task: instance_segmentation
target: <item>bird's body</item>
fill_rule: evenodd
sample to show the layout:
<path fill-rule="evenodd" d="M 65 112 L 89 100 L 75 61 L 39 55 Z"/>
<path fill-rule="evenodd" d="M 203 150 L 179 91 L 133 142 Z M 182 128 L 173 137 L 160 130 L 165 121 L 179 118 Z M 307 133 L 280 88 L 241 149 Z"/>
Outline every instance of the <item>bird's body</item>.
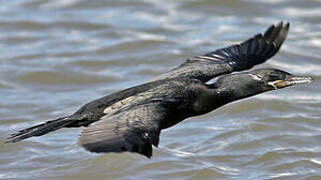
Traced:
<path fill-rule="evenodd" d="M 8 142 L 16 142 L 34 136 L 39 136 L 64 127 L 85 127 L 79 139 L 79 144 L 83 146 L 88 150 L 94 152 L 120 152 L 127 151 L 140 153 L 148 157 L 152 157 L 152 145 L 157 146 L 159 142 L 159 137 L 161 130 L 172 126 L 187 118 L 207 113 L 230 102 L 267 91 L 277 89 L 296 84 L 311 82 L 311 78 L 294 76 L 281 70 L 269 69 L 264 69 L 234 74 L 230 72 L 247 70 L 257 64 L 264 62 L 275 54 L 280 48 L 287 35 L 289 24 L 284 25 L 281 23 L 276 26 L 272 26 L 263 34 L 259 34 L 240 44 L 217 50 L 207 54 L 189 59 L 178 67 L 147 83 L 114 93 L 93 101 L 85 105 L 72 115 L 54 120 L 23 130 L 11 135 Z M 206 83 L 215 77 L 219 78 L 213 83 Z"/>

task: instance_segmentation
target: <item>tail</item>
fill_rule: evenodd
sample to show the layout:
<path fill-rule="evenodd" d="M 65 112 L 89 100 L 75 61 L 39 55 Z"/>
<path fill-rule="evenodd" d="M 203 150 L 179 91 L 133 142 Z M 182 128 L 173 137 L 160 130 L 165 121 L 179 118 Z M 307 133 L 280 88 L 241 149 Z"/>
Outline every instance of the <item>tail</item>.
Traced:
<path fill-rule="evenodd" d="M 65 127 L 74 122 L 75 121 L 68 116 L 66 117 L 58 118 L 58 119 L 45 122 L 35 126 L 25 129 L 21 130 L 16 133 L 10 134 L 10 135 L 7 139 L 6 143 L 13 143 L 18 142 L 25 139 L 35 136 L 41 136 L 48 133 L 59 129 Z"/>

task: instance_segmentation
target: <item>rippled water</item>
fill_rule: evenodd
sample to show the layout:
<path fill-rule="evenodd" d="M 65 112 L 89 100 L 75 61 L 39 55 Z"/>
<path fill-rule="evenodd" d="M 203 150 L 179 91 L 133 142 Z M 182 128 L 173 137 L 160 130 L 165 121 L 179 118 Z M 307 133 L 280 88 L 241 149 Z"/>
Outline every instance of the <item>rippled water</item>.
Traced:
<path fill-rule="evenodd" d="M 278 68 L 297 74 L 311 75 L 316 81 L 312 84 L 293 87 L 278 91 L 270 92 L 230 104 L 204 116 L 192 118 L 162 132 L 159 148 L 154 148 L 154 155 L 151 160 L 139 155 L 127 153 L 117 154 L 95 154 L 87 152 L 76 145 L 80 129 L 63 129 L 39 138 L 33 138 L 17 144 L 5 144 L 0 141 L 0 179 L 201 179 L 321 179 L 321 30 L 321 0 L 274 0 L 268 1 L 258 0 L 188 0 L 184 1 L 176 0 L 105 1 L 65 0 L 13 0 L 0 2 L 0 136 L 4 137 L 11 132 L 50 119 L 71 114 L 88 101 L 125 88 L 145 82 L 181 63 L 187 57 L 198 55 L 238 42 L 266 29 L 270 25 L 282 20 L 291 22 L 291 29 L 287 40 L 278 55 L 260 67 L 269 67 Z"/>

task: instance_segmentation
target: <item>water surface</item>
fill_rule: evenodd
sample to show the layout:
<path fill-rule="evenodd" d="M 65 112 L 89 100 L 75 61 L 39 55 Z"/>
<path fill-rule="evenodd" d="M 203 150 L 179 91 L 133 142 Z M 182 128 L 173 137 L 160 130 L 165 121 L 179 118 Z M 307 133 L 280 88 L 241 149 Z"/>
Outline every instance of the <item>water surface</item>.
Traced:
<path fill-rule="evenodd" d="M 0 136 L 4 137 L 11 132 L 54 118 L 71 114 L 88 101 L 131 86 L 143 83 L 165 72 L 181 63 L 188 57 L 204 54 L 217 48 L 237 43 L 257 33 L 265 31 L 268 26 L 281 20 L 291 22 L 291 29 L 288 38 L 278 55 L 259 67 L 279 68 L 295 74 L 310 75 L 316 80 L 313 84 L 293 87 L 263 94 L 230 104 L 204 116 L 192 118 L 162 132 L 159 148 L 154 148 L 154 157 L 150 159 L 132 153 L 112 154 L 94 154 L 85 151 L 76 144 L 81 129 L 63 129 L 39 138 L 32 138 L 17 144 L 5 144 L 0 141 L 0 179 L 73 179 L 77 180 L 98 179 L 268 179 L 321 179 L 321 52 L 321 0 L 275 0 L 271 1 L 243 0 L 163 0 L 111 1 L 58 0 L 54 1 L 34 0 L 0 1 Z"/>

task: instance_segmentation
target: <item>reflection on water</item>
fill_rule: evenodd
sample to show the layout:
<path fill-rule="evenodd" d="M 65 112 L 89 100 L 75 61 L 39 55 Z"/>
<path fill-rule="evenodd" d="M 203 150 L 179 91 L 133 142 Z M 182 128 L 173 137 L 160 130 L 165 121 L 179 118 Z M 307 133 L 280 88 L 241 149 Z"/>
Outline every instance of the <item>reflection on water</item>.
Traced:
<path fill-rule="evenodd" d="M 173 179 L 321 179 L 321 120 L 320 116 L 321 92 L 321 30 L 319 9 L 321 2 L 316 0 L 299 1 L 277 0 L 270 1 L 240 0 L 217 1 L 208 0 L 170 1 L 151 0 L 131 1 L 103 1 L 61 0 L 55 1 L 21 0 L 19 1 L 2 1 L 0 8 L 0 59 L 0 134 L 2 138 L 12 131 L 50 119 L 70 114 L 86 102 L 112 92 L 147 81 L 181 63 L 187 57 L 198 55 L 241 41 L 256 33 L 264 31 L 269 25 L 283 20 L 291 22 L 291 29 L 287 40 L 278 55 L 260 67 L 274 67 L 298 74 L 312 75 L 315 80 L 313 84 L 300 86 L 263 94 L 225 106 L 207 115 L 190 119 L 162 132 L 160 147 L 154 149 L 154 155 L 152 159 L 130 153 L 98 155 L 87 152 L 75 144 L 81 129 L 64 129 L 40 138 L 33 138 L 24 142 L 10 145 L 0 143 L 0 179 Z"/>

